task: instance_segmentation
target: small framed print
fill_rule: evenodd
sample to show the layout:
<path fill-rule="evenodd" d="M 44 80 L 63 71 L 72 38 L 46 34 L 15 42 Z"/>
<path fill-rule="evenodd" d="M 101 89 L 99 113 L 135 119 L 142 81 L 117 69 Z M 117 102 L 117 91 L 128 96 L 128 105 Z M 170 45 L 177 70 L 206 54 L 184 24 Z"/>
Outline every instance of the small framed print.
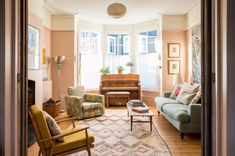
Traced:
<path fill-rule="evenodd" d="M 41 54 L 42 60 L 41 58 L 42 67 L 47 67 L 48 63 L 47 58 L 47 48 L 45 47 L 43 47 L 41 51 L 43 53 Z"/>
<path fill-rule="evenodd" d="M 168 74 L 179 74 L 180 72 L 180 60 L 168 60 Z"/>
<path fill-rule="evenodd" d="M 168 57 L 171 58 L 180 58 L 180 43 L 168 43 Z"/>

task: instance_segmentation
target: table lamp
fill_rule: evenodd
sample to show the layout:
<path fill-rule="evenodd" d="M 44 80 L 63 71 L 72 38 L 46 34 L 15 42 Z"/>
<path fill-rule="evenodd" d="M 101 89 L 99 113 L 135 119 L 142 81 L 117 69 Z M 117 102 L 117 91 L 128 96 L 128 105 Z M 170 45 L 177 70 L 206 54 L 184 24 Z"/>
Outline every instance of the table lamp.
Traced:
<path fill-rule="evenodd" d="M 181 74 L 175 74 L 173 80 L 173 84 L 172 82 L 173 86 L 177 86 L 178 84 L 183 83 L 183 79 Z"/>

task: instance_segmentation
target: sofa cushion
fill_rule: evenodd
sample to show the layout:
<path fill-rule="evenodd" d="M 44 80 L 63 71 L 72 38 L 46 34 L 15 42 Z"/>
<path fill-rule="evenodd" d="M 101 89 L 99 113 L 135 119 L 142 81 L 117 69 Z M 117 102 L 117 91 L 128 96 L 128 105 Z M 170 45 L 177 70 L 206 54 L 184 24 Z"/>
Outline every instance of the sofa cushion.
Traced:
<path fill-rule="evenodd" d="M 52 136 L 60 135 L 62 134 L 62 130 L 61 129 L 58 125 L 54 118 L 50 116 L 47 112 L 43 111 L 44 113 L 45 119 L 46 117 L 47 124 L 49 128 L 50 132 Z M 62 138 L 58 138 L 57 141 L 64 142 L 64 139 Z"/>
<path fill-rule="evenodd" d="M 190 104 L 194 104 L 198 103 L 201 98 L 201 91 L 199 90 L 196 95 L 191 101 Z"/>
<path fill-rule="evenodd" d="M 177 101 L 180 103 L 184 104 L 185 105 L 191 104 L 190 103 L 194 97 L 195 97 L 196 93 L 183 93 L 177 97 L 176 100 Z"/>
<path fill-rule="evenodd" d="M 159 108 L 162 112 L 163 111 L 162 108 L 165 104 L 178 104 L 180 103 L 175 100 L 170 98 L 158 97 L 156 97 L 155 100 L 156 105 L 157 103 L 158 110 Z"/>
<path fill-rule="evenodd" d="M 188 106 L 186 106 L 182 104 L 166 104 L 168 105 L 164 105 L 163 108 L 162 107 L 164 113 L 174 119 L 180 122 L 185 123 L 189 122 L 190 118 L 190 117 L 188 113 Z"/>
<path fill-rule="evenodd" d="M 64 142 L 56 143 L 54 149 L 53 154 L 57 154 L 65 151 L 72 150 L 77 148 L 82 147 L 86 145 L 86 136 L 85 131 L 79 131 L 81 132 L 74 133 L 70 135 L 65 136 L 64 138 Z M 91 135 L 88 132 L 88 140 L 91 145 L 95 140 L 95 138 Z M 67 129 L 69 130 L 64 130 L 63 133 L 66 133 L 71 131 L 71 129 Z M 80 128 L 75 128 L 78 129 Z"/>
<path fill-rule="evenodd" d="M 103 106 L 102 103 L 96 102 L 98 103 L 92 102 L 83 102 L 82 105 L 82 107 L 84 111 L 92 109 L 102 109 Z"/>
<path fill-rule="evenodd" d="M 200 84 L 195 84 L 197 83 L 190 85 L 192 84 L 184 83 L 184 85 L 182 85 L 179 95 L 181 95 L 181 94 L 186 92 L 187 93 L 191 93 L 189 94 L 196 93 L 197 92 L 199 87 L 200 87 Z"/>
<path fill-rule="evenodd" d="M 170 96 L 170 98 L 175 99 L 176 99 L 180 92 L 181 88 L 182 87 L 175 87 Z"/>

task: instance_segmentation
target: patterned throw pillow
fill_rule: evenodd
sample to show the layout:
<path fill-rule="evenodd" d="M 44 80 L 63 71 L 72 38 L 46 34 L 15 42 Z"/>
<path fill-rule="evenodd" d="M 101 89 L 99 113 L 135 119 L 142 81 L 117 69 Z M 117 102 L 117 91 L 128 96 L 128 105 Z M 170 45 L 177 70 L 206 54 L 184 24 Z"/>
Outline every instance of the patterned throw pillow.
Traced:
<path fill-rule="evenodd" d="M 181 94 L 176 98 L 176 102 L 177 101 L 185 105 L 189 105 L 193 98 L 195 97 L 196 93 L 190 93 L 192 94 L 188 93 L 185 92 Z"/>
<path fill-rule="evenodd" d="M 186 83 L 185 82 L 182 86 L 182 87 L 179 94 L 180 95 L 183 93 L 191 93 L 189 94 L 195 93 L 199 90 L 197 89 L 201 86 L 198 84 L 193 84 L 193 85 Z"/>
<path fill-rule="evenodd" d="M 181 87 L 175 87 L 170 96 L 170 98 L 175 99 L 176 99 L 181 89 Z"/>
<path fill-rule="evenodd" d="M 44 115 L 46 119 L 48 127 L 52 136 L 54 136 L 62 134 L 62 130 L 61 129 L 58 125 L 54 119 L 54 118 L 51 117 L 48 113 L 44 111 Z M 64 142 L 64 139 L 62 138 L 58 138 L 57 141 L 62 142 Z"/>
<path fill-rule="evenodd" d="M 201 91 L 199 90 L 196 95 L 192 100 L 190 103 L 191 104 L 196 104 L 201 98 Z"/>

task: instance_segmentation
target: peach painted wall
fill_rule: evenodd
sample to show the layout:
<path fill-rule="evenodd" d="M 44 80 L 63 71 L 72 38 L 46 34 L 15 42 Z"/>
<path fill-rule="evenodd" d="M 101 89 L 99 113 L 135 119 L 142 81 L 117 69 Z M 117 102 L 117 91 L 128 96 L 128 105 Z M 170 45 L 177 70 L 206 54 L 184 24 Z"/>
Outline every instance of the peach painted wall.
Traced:
<path fill-rule="evenodd" d="M 61 69 L 61 79 L 60 83 L 61 87 L 61 93 L 60 95 L 62 100 L 66 94 L 67 96 L 67 88 L 74 85 L 74 31 L 67 31 L 59 30 L 57 31 L 52 31 L 52 56 L 60 55 L 64 55 L 66 58 L 65 62 L 62 64 Z M 52 88 L 53 94 L 53 98 L 58 99 L 59 95 L 58 90 L 59 87 L 58 78 L 56 65 L 53 61 L 52 64 L 52 78 L 53 84 Z"/>
<path fill-rule="evenodd" d="M 49 59 L 51 56 L 51 30 L 44 26 L 43 27 L 43 22 L 41 18 L 36 15 L 34 15 L 34 14 L 30 12 L 29 15 L 29 24 L 33 26 L 34 27 L 35 27 L 40 30 L 40 51 L 41 53 L 41 49 L 45 47 L 47 48 L 47 50 L 48 54 L 47 52 Z M 48 69 L 48 79 L 51 80 L 51 64 L 49 64 Z"/>
<path fill-rule="evenodd" d="M 29 12 L 29 24 L 34 27 L 40 30 L 40 54 L 43 47 L 47 47 L 48 57 L 51 57 L 51 31 L 43 25 L 43 21 L 40 17 L 36 15 L 31 12 Z M 36 104 L 42 105 L 41 104 L 46 100 L 43 100 L 43 93 L 45 89 L 43 87 L 43 80 L 42 82 L 43 76 L 43 71 L 40 64 L 39 69 L 35 70 L 28 70 L 28 79 L 34 80 L 36 83 Z M 48 78 L 50 81 L 51 77 L 51 66 L 49 63 L 48 70 Z M 40 57 L 40 62 L 41 64 L 41 55 Z"/>
<path fill-rule="evenodd" d="M 170 91 L 174 88 L 173 87 L 172 83 L 174 75 L 169 75 L 168 72 L 168 60 L 179 60 L 181 61 L 180 74 L 182 74 L 183 77 L 186 82 L 188 78 L 187 69 L 188 69 L 187 60 L 187 52 L 186 43 L 187 39 L 186 35 L 187 35 L 186 31 L 168 31 L 164 30 L 162 33 L 163 47 L 163 91 Z M 180 43 L 180 58 L 168 58 L 168 43 Z"/>

